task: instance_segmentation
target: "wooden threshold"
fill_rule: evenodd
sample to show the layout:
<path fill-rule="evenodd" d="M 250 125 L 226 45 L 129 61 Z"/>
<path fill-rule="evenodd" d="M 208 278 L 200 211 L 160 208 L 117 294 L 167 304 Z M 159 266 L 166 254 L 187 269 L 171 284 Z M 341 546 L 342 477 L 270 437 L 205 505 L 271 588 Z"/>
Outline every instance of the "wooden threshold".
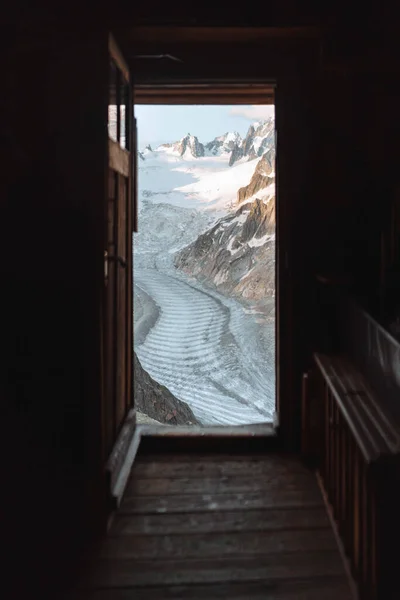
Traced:
<path fill-rule="evenodd" d="M 275 429 L 272 423 L 263 423 L 259 424 L 253 424 L 238 426 L 208 426 L 204 427 L 198 426 L 186 426 L 154 425 L 138 425 L 137 427 L 141 432 L 141 436 L 184 437 L 220 437 L 224 438 L 239 437 L 267 437 L 276 435 Z"/>
<path fill-rule="evenodd" d="M 279 448 L 279 438 L 272 422 L 260 425 L 213 427 L 184 427 L 142 426 L 141 437 L 140 454 L 188 452 L 192 453 L 205 452 L 238 454 L 244 452 L 265 453 Z"/>

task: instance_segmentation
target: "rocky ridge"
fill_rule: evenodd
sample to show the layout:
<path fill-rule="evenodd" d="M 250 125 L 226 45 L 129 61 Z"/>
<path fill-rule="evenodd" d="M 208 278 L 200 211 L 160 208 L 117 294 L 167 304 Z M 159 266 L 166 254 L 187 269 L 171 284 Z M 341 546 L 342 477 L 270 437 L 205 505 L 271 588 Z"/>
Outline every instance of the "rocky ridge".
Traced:
<path fill-rule="evenodd" d="M 242 139 L 238 132 L 227 132 L 221 136 L 216 137 L 210 142 L 205 145 L 205 149 L 212 155 L 220 155 L 226 153 L 230 153 L 234 149 L 235 145 L 241 143 Z"/>
<path fill-rule="evenodd" d="M 197 137 L 192 135 L 189 133 L 177 142 L 168 144 L 163 144 L 158 147 L 158 150 L 165 151 L 169 151 L 183 157 L 186 155 L 190 155 L 195 158 L 203 157 L 205 153 L 204 145 L 200 143 Z"/>
<path fill-rule="evenodd" d="M 239 188 L 237 196 L 237 203 L 239 204 L 272 185 L 275 186 L 275 149 L 273 148 L 266 152 L 258 162 L 249 184 L 241 188 Z"/>
<path fill-rule="evenodd" d="M 160 423 L 172 425 L 200 425 L 188 404 L 178 399 L 164 386 L 155 381 L 143 368 L 135 352 L 134 354 L 134 389 L 135 407 L 139 412 L 144 414 Z"/>
<path fill-rule="evenodd" d="M 242 140 L 237 140 L 232 149 L 232 152 L 229 163 L 230 167 L 238 160 L 245 158 L 252 160 L 263 155 L 267 150 L 274 146 L 275 136 L 275 126 L 274 119 L 270 119 L 260 122 L 255 123 L 249 127 L 246 137 Z"/>
<path fill-rule="evenodd" d="M 252 306 L 269 317 L 273 317 L 275 288 L 275 170 L 274 166 L 275 150 L 271 149 L 256 163 L 253 175 L 248 185 L 238 190 L 237 199 L 238 208 L 233 212 L 219 219 L 215 225 L 199 236 L 197 240 L 176 254 L 174 261 L 176 267 L 227 295 L 236 297 L 244 303 Z"/>

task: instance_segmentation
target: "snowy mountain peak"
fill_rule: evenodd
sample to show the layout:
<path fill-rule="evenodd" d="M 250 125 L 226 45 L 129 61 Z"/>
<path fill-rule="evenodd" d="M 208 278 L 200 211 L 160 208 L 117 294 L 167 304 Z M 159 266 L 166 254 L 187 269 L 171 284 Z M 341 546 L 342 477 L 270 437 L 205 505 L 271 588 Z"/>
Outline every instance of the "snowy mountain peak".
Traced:
<path fill-rule="evenodd" d="M 192 135 L 189 133 L 173 146 L 176 151 L 178 152 L 181 157 L 190 158 L 196 158 L 204 156 L 204 146 L 199 141 L 197 137 Z"/>
<path fill-rule="evenodd" d="M 226 153 L 232 152 L 233 148 L 238 144 L 239 146 L 242 142 L 242 138 L 238 132 L 227 132 L 222 135 L 215 138 L 204 147 L 213 155 L 220 155 Z"/>

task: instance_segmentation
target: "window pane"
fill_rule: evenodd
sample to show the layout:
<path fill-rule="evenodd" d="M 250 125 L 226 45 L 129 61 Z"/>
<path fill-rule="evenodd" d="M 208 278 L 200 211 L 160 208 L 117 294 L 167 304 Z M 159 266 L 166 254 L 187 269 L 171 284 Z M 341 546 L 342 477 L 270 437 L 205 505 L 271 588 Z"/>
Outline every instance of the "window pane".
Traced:
<path fill-rule="evenodd" d="M 116 94 L 117 86 L 117 68 L 113 60 L 110 60 L 109 69 L 109 89 L 108 112 L 108 135 L 113 141 L 117 141 L 117 92 Z"/>
<path fill-rule="evenodd" d="M 128 135 L 129 120 L 125 117 L 127 117 L 127 110 L 129 99 L 129 85 L 127 81 L 121 75 L 120 92 L 120 145 L 124 148 L 129 149 L 129 133 Z"/>

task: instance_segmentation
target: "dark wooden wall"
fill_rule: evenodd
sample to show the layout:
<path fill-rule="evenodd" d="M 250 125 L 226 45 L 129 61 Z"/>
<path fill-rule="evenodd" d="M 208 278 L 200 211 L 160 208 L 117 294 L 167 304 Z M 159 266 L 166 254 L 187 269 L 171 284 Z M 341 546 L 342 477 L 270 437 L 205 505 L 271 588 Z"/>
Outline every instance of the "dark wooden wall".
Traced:
<path fill-rule="evenodd" d="M 36 35 L 6 36 L 7 52 L 3 55 L 1 107 L 2 125 L 1 148 L 1 280 L 0 345 L 1 421 L 3 508 L 8 518 L 4 539 L 8 544 L 8 556 L 25 565 L 24 580 L 33 589 L 33 582 L 50 578 L 62 548 L 67 552 L 79 538 L 73 534 L 97 529 L 104 499 L 100 493 L 102 461 L 102 372 L 101 337 L 105 198 L 107 165 L 107 33 L 93 35 L 89 27 L 71 35 L 56 30 L 51 36 Z M 285 216 L 281 236 L 279 272 L 282 300 L 279 322 L 282 349 L 281 376 L 282 424 L 291 447 L 299 447 L 301 374 L 309 363 L 312 349 L 321 341 L 320 298 L 314 275 L 319 272 L 349 277 L 353 291 L 374 309 L 393 310 L 399 297 L 397 240 L 400 230 L 391 228 L 391 210 L 399 203 L 398 160 L 400 117 L 399 84 L 395 50 L 380 37 L 376 53 L 371 55 L 368 38 L 341 46 L 339 30 L 328 54 L 317 41 L 311 50 L 309 62 L 299 63 L 296 45 L 287 46 L 280 64 L 271 45 L 262 52 L 259 46 L 246 57 L 239 49 L 240 61 L 225 48 L 224 61 L 206 60 L 204 51 L 197 63 L 204 70 L 209 63 L 218 79 L 227 69 L 232 77 L 239 65 L 242 70 L 277 80 L 277 108 L 280 211 Z M 382 275 L 381 231 L 384 235 L 386 279 Z M 53 564 L 42 559 L 53 555 Z"/>
<path fill-rule="evenodd" d="M 399 55 L 388 32 L 388 42 L 377 45 L 376 38 L 347 40 L 345 53 L 325 52 L 326 40 L 322 39 L 320 64 L 315 78 L 310 83 L 311 94 L 304 78 L 306 100 L 293 102 L 294 122 L 298 122 L 302 132 L 303 146 L 307 159 L 300 155 L 301 173 L 307 167 L 306 183 L 300 178 L 299 189 L 304 190 L 298 200 L 291 194 L 289 213 L 292 226 L 288 247 L 294 261 L 289 279 L 293 287 L 292 306 L 289 310 L 292 318 L 293 359 L 289 361 L 295 371 L 290 373 L 288 385 L 292 385 L 292 397 L 285 394 L 284 399 L 289 401 L 291 415 L 298 415 L 301 389 L 300 374 L 308 367 L 312 350 L 333 344 L 335 340 L 323 339 L 327 326 L 325 316 L 331 310 L 332 292 L 315 282 L 318 273 L 348 290 L 369 310 L 385 323 L 400 313 L 399 220 L 398 148 L 400 140 L 399 87 Z M 304 102 L 308 102 L 308 122 L 304 112 Z M 292 155 L 292 147 L 287 147 L 282 153 Z M 295 417 L 292 422 L 298 431 L 299 420 Z M 370 53 L 371 41 L 375 51 Z"/>
<path fill-rule="evenodd" d="M 331 309 L 332 294 L 328 286 L 319 286 L 316 277 L 319 273 L 348 290 L 368 309 L 383 321 L 389 321 L 395 313 L 400 314 L 399 225 L 399 188 L 396 164 L 400 139 L 399 90 L 398 72 L 382 63 L 373 64 L 360 60 L 354 64 L 342 59 L 339 64 L 321 65 L 315 77 L 309 80 L 302 78 L 300 95 L 288 90 L 283 96 L 281 114 L 277 105 L 278 153 L 278 198 L 286 203 L 284 208 L 288 214 L 280 252 L 289 253 L 287 269 L 282 264 L 280 269 L 285 287 L 280 291 L 288 294 L 289 300 L 282 303 L 281 310 L 288 310 L 288 314 L 279 317 L 287 321 L 288 330 L 281 330 L 280 344 L 285 344 L 284 356 L 289 368 L 281 379 L 286 393 L 281 393 L 282 409 L 288 419 L 290 441 L 298 440 L 301 387 L 301 373 L 308 369 L 313 349 L 330 347 L 334 340 L 326 339 L 327 326 L 325 316 Z"/>
<path fill-rule="evenodd" d="M 7 556 L 23 566 L 23 576 L 14 582 L 14 586 L 26 584 L 33 591 L 37 582 L 50 582 L 56 568 L 64 565 L 59 555 L 67 557 L 80 541 L 80 536 L 96 528 L 104 499 L 99 491 L 102 375 L 101 338 L 105 191 L 107 159 L 107 93 L 108 59 L 107 34 L 95 37 L 90 34 L 69 36 L 54 32 L 48 36 L 16 37 L 9 45 L 2 70 L 1 207 L 0 231 L 1 259 L 0 365 L 1 399 L 0 438 L 4 447 L 1 472 L 3 515 L 7 515 L 7 533 L 1 540 L 7 542 Z M 82 522 L 82 508 L 90 508 Z"/>

